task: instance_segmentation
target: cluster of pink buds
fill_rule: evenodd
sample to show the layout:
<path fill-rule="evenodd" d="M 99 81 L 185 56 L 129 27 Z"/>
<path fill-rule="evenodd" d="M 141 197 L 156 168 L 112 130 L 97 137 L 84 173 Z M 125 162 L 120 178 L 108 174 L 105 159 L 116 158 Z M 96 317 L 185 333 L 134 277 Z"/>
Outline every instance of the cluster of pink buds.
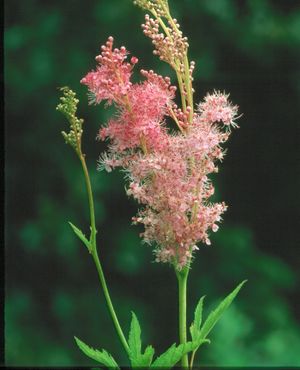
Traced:
<path fill-rule="evenodd" d="M 177 61 L 182 61 L 187 50 L 188 46 L 187 38 L 183 36 L 181 31 L 179 30 L 180 26 L 176 19 L 172 19 L 172 25 L 166 26 L 168 34 L 166 35 L 160 31 L 159 26 L 159 20 L 151 18 L 148 14 L 145 17 L 145 24 L 142 24 L 142 28 L 145 35 L 151 39 L 154 46 L 156 50 L 153 51 L 154 55 L 158 55 L 160 59 L 170 64 L 174 69 L 178 68 Z M 183 69 L 184 65 L 180 65 L 179 68 Z"/>
<path fill-rule="evenodd" d="M 100 167 L 109 171 L 118 166 L 126 170 L 129 182 L 126 194 L 134 197 L 141 206 L 137 216 L 133 218 L 133 223 L 141 223 L 145 226 L 142 235 L 144 241 L 154 246 L 156 261 L 172 263 L 178 271 L 188 265 L 199 242 L 210 245 L 209 230 L 216 231 L 222 215 L 227 206 L 223 203 L 210 204 L 209 199 L 215 191 L 207 175 L 217 171 L 216 161 L 223 159 L 223 151 L 220 145 L 227 140 L 231 131 L 226 128 L 237 125 L 233 122 L 237 114 L 237 107 L 230 103 L 227 95 L 216 92 L 205 97 L 204 102 L 200 103 L 197 111 L 193 112 L 191 107 L 179 108 L 174 102 L 176 88 L 172 86 L 169 78 L 164 78 L 153 72 L 141 70 L 144 81 L 136 84 L 130 82 L 133 67 L 138 61 L 134 56 L 129 64 L 126 60 L 128 53 L 125 48 L 113 49 L 113 40 L 110 36 L 97 59 L 99 66 L 80 81 L 87 86 L 96 103 L 106 100 L 110 103 L 114 102 L 118 113 L 108 122 L 107 126 L 100 129 L 99 136 L 102 140 L 109 139 L 109 150 L 100 157 Z M 164 122 L 166 116 L 173 118 L 181 130 L 171 134 Z M 190 74 L 195 66 L 192 62 Z"/>
<path fill-rule="evenodd" d="M 88 86 L 93 98 L 90 100 L 98 103 L 104 100 L 108 100 L 109 104 L 113 101 L 119 101 L 129 90 L 131 86 L 130 78 L 132 73 L 133 66 L 138 62 L 137 58 L 132 58 L 131 63 L 126 63 L 127 53 L 126 49 L 123 45 L 120 49 L 115 48 L 113 51 L 113 38 L 109 37 L 105 45 L 101 46 L 102 52 L 95 58 L 99 65 L 96 71 L 89 72 L 80 82 Z M 111 72 L 115 70 L 115 74 Z"/>

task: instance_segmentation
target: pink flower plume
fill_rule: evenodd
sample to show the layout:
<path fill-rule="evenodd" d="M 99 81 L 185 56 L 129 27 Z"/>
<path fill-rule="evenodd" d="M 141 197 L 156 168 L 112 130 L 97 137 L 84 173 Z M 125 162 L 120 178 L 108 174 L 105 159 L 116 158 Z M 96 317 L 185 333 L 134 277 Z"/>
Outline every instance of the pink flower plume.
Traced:
<path fill-rule="evenodd" d="M 123 96 L 126 95 L 131 85 L 130 79 L 133 67 L 138 61 L 136 57 L 131 58 L 131 63 L 125 62 L 128 53 L 125 47 L 123 46 L 119 49 L 113 49 L 113 38 L 109 37 L 105 45 L 101 47 L 102 51 L 101 54 L 96 57 L 96 60 L 99 64 L 96 70 L 88 73 L 81 81 L 81 83 L 87 85 L 91 93 L 94 95 L 95 103 L 99 103 L 103 100 L 108 100 L 109 104 L 113 101 L 122 101 Z"/>
<path fill-rule="evenodd" d="M 168 77 L 164 78 L 151 71 L 140 71 L 145 81 L 134 84 L 130 82 L 133 67 L 138 61 L 136 57 L 132 57 L 130 62 L 126 62 L 128 53 L 125 47 L 113 50 L 113 40 L 111 36 L 102 48 L 101 55 L 96 58 L 99 64 L 96 70 L 88 73 L 81 81 L 94 96 L 96 104 L 106 99 L 109 103 L 115 102 L 117 113 L 99 132 L 99 139 L 109 139 L 109 150 L 102 155 L 99 161 L 99 167 L 110 172 L 113 168 L 120 167 L 126 170 L 128 182 L 127 194 L 135 198 L 141 206 L 137 216 L 132 218 L 134 223 L 144 224 L 144 231 L 141 236 L 145 242 L 154 246 L 157 261 L 171 263 L 179 270 L 190 263 L 199 242 L 210 245 L 209 234 L 218 230 L 218 224 L 227 207 L 224 203 L 211 204 L 209 200 L 215 190 L 209 178 L 210 174 L 218 171 L 217 162 L 223 159 L 223 150 L 221 146 L 230 136 L 230 127 L 237 127 L 235 121 L 238 107 L 231 104 L 227 95 L 217 92 L 207 95 L 198 107 L 198 112 L 193 114 L 193 121 L 189 123 L 190 106 L 184 112 L 174 104 L 176 87 L 172 86 Z M 176 119 L 181 132 L 171 134 L 166 127 L 165 118 L 169 115 Z"/>

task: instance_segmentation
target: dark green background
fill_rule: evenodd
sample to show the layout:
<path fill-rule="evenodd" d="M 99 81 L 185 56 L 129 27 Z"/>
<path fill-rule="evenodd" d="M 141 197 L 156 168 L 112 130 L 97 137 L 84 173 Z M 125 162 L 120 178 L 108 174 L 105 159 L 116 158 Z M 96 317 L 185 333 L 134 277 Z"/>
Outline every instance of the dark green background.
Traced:
<path fill-rule="evenodd" d="M 93 365 L 75 346 L 73 334 L 93 346 L 109 350 L 121 365 L 127 363 L 108 315 L 92 261 L 67 224 L 68 219 L 88 233 L 88 212 L 85 189 L 79 164 L 71 149 L 64 144 L 60 131 L 67 128 L 64 119 L 55 109 L 59 95 L 57 87 L 67 85 L 76 90 L 81 100 L 79 113 L 85 120 L 84 146 L 95 192 L 100 252 L 113 299 L 123 325 L 128 332 L 131 310 L 135 311 L 142 325 L 144 344 L 153 343 L 158 354 L 177 340 L 177 291 L 174 273 L 168 266 L 155 264 L 150 247 L 141 245 L 138 234 L 142 230 L 129 224 L 137 209 L 136 204 L 125 196 L 122 173 L 97 173 L 96 160 L 106 145 L 95 140 L 98 128 L 112 114 L 101 106 L 87 106 L 86 88 L 78 82 L 95 65 L 94 57 L 109 35 L 114 35 L 117 46 L 124 45 L 140 59 L 139 68 L 154 69 L 164 75 L 171 74 L 168 66 L 159 62 L 152 54 L 151 43 L 143 36 L 140 26 L 144 14 L 128 0 L 25 0 L 8 0 L 5 6 L 6 213 L 6 294 L 5 317 L 6 363 L 10 365 L 52 366 Z M 189 323 L 198 298 L 206 293 L 205 312 L 244 278 L 249 280 L 236 301 L 211 334 L 212 344 L 201 349 L 196 362 L 214 365 L 300 365 L 299 242 L 299 192 L 300 2 L 296 0 L 169 0 L 173 11 L 189 38 L 191 59 L 196 61 L 195 80 L 196 102 L 214 88 L 231 93 L 231 99 L 241 107 L 240 129 L 235 131 L 227 145 L 228 153 L 215 180 L 217 191 L 216 200 L 224 200 L 230 206 L 220 230 L 213 238 L 213 247 L 201 246 L 190 273 L 189 300 Z"/>

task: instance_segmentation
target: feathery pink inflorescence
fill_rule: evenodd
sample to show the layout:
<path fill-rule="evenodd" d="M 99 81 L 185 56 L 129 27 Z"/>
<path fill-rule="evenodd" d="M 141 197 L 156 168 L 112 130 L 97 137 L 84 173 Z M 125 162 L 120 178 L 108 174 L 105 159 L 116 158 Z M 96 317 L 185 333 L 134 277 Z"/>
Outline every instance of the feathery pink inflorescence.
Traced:
<path fill-rule="evenodd" d="M 140 84 L 133 84 L 127 94 L 125 104 L 118 104 L 119 112 L 118 117 L 109 122 L 108 126 L 100 130 L 100 137 L 103 139 L 107 137 L 113 140 L 114 144 L 118 150 L 122 151 L 129 148 L 133 148 L 140 145 L 143 139 L 148 148 L 153 148 L 159 146 L 161 137 L 165 130 L 161 123 L 162 119 L 167 113 L 167 107 L 174 96 L 174 88 L 170 86 L 168 82 L 162 79 L 162 77 L 149 72 L 142 72 L 149 79 Z"/>
<path fill-rule="evenodd" d="M 221 146 L 228 138 L 230 134 L 229 126 L 236 126 L 234 120 L 237 114 L 237 107 L 230 103 L 227 95 L 217 92 L 207 95 L 194 114 L 192 123 L 188 123 L 189 107 L 184 114 L 174 103 L 175 87 L 171 86 L 169 78 L 164 78 L 151 71 L 140 71 L 145 80 L 136 84 L 130 83 L 131 71 L 137 60 L 134 56 L 129 63 L 125 62 L 128 54 L 125 48 L 113 49 L 113 39 L 109 38 L 102 50 L 101 56 L 97 58 L 99 65 L 95 72 L 90 72 L 81 82 L 87 85 L 90 92 L 94 94 L 96 103 L 105 100 L 116 105 L 117 113 L 99 133 L 99 139 L 110 139 L 109 150 L 100 157 L 100 167 L 110 171 L 114 168 L 121 167 L 127 171 L 129 183 L 126 194 L 134 197 L 142 207 L 132 222 L 144 224 L 142 236 L 145 242 L 155 246 L 156 261 L 172 263 L 179 270 L 189 264 L 199 242 L 210 245 L 209 231 L 217 231 L 222 214 L 227 209 L 224 203 L 210 203 L 209 198 L 214 194 L 214 188 L 209 179 L 209 174 L 217 171 L 216 161 L 222 160 L 224 154 Z M 181 132 L 170 133 L 163 120 L 172 112 L 181 128 Z"/>
<path fill-rule="evenodd" d="M 238 107 L 231 104 L 228 100 L 229 95 L 222 93 L 217 91 L 212 94 L 207 94 L 203 102 L 199 103 L 199 110 L 202 114 L 201 118 L 205 122 L 215 123 L 216 122 L 221 122 L 228 127 L 232 126 L 234 127 L 238 127 L 234 120 L 236 118 L 237 114 Z"/>
<path fill-rule="evenodd" d="M 158 75 L 151 71 L 140 71 L 146 80 L 139 84 L 132 84 L 130 80 L 132 68 L 138 61 L 136 57 L 131 57 L 131 64 L 125 61 L 128 53 L 125 47 L 118 49 L 113 49 L 113 39 L 111 36 L 103 47 L 101 55 L 96 58 L 99 64 L 97 71 L 88 73 L 80 82 L 88 86 L 90 92 L 94 95 L 96 104 L 105 99 L 110 103 L 114 103 L 118 110 L 118 115 L 109 121 L 108 125 L 100 129 L 99 138 L 103 140 L 109 138 L 112 142 L 114 147 L 114 151 L 122 151 L 135 148 L 141 144 L 141 140 L 148 148 L 153 148 L 161 145 L 161 138 L 164 134 L 165 130 L 161 123 L 162 119 L 168 112 L 167 108 L 170 104 L 175 95 L 176 87 L 170 85 L 170 79 Z"/>
<path fill-rule="evenodd" d="M 108 100 L 109 103 L 121 100 L 131 87 L 130 77 L 131 77 L 133 66 L 138 62 L 137 58 L 132 57 L 131 63 L 125 62 L 128 53 L 123 45 L 120 49 L 113 49 L 113 37 L 109 37 L 105 45 L 101 46 L 102 52 L 95 58 L 99 65 L 96 70 L 88 73 L 81 81 L 81 83 L 87 85 L 90 91 L 94 96 L 95 103 L 99 103 L 103 100 Z"/>
<path fill-rule="evenodd" d="M 133 220 L 137 223 L 145 224 L 144 240 L 150 244 L 154 242 L 157 246 L 156 253 L 156 261 L 169 262 L 176 261 L 176 267 L 181 268 L 189 262 L 193 251 L 197 249 L 196 244 L 201 241 L 209 246 L 209 230 L 217 231 L 217 224 L 226 208 L 225 203 L 209 204 L 208 199 L 214 194 L 214 189 L 208 178 L 209 173 L 218 171 L 214 161 L 222 158 L 222 151 L 219 144 L 227 139 L 228 135 L 223 133 L 210 124 L 200 125 L 200 117 L 196 115 L 194 124 L 185 136 L 180 134 L 169 136 L 164 146 L 160 150 L 145 156 L 136 157 L 134 162 L 130 162 L 127 167 L 129 171 L 131 180 L 127 193 L 135 198 L 142 204 L 146 205 Z"/>

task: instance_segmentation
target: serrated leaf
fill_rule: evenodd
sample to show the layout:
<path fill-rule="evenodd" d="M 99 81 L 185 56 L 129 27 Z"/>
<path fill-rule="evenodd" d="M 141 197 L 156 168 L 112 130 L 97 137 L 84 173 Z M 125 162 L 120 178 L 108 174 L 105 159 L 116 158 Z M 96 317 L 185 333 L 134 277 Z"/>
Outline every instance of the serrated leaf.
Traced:
<path fill-rule="evenodd" d="M 100 350 L 96 350 L 90 347 L 76 337 L 74 337 L 77 344 L 84 354 L 89 357 L 110 369 L 119 369 L 118 365 L 117 364 L 111 355 L 106 351 L 104 349 Z"/>
<path fill-rule="evenodd" d="M 150 366 L 152 361 L 155 350 L 154 349 L 150 344 L 148 347 L 147 345 L 145 352 L 139 356 L 138 357 L 136 362 L 132 362 L 132 367 L 141 367 L 146 368 Z"/>
<path fill-rule="evenodd" d="M 141 335 L 141 329 L 136 315 L 132 311 L 132 318 L 131 322 L 128 342 L 130 354 L 130 359 L 132 367 L 147 367 L 151 364 L 154 353 L 154 349 L 151 345 L 147 347 L 144 354 L 142 354 Z"/>
<path fill-rule="evenodd" d="M 168 369 L 171 368 L 177 364 L 185 354 L 194 350 L 195 348 L 194 344 L 191 342 L 186 342 L 188 343 L 181 344 L 178 346 L 174 343 L 170 348 L 156 359 L 151 366 L 151 368 L 159 367 L 163 367 Z"/>
<path fill-rule="evenodd" d="M 70 225 L 74 232 L 78 237 L 85 245 L 88 249 L 90 253 L 91 250 L 91 246 L 89 241 L 82 232 L 82 231 L 70 222 L 69 221 L 69 225 Z"/>
<path fill-rule="evenodd" d="M 205 297 L 204 295 L 203 297 L 201 297 L 196 307 L 194 315 L 194 320 L 191 326 L 190 327 L 190 331 L 192 339 L 193 343 L 194 342 L 198 341 L 200 333 L 200 328 L 202 321 L 203 302 Z"/>
<path fill-rule="evenodd" d="M 220 318 L 225 310 L 228 308 L 240 290 L 247 280 L 245 280 L 237 286 L 234 290 L 234 291 L 229 294 L 218 306 L 215 310 L 211 312 L 200 330 L 200 334 L 199 334 L 201 339 L 205 339 L 206 337 L 213 328 Z"/>
<path fill-rule="evenodd" d="M 137 318 L 133 311 L 132 313 L 132 318 L 130 328 L 128 343 L 130 351 L 131 357 L 133 358 L 137 358 L 141 353 L 141 329 Z"/>
<path fill-rule="evenodd" d="M 192 350 L 196 352 L 202 344 L 206 344 L 204 343 L 210 344 L 211 342 L 210 340 L 206 338 L 206 339 L 197 338 L 194 342 L 193 340 L 194 349 Z"/>

